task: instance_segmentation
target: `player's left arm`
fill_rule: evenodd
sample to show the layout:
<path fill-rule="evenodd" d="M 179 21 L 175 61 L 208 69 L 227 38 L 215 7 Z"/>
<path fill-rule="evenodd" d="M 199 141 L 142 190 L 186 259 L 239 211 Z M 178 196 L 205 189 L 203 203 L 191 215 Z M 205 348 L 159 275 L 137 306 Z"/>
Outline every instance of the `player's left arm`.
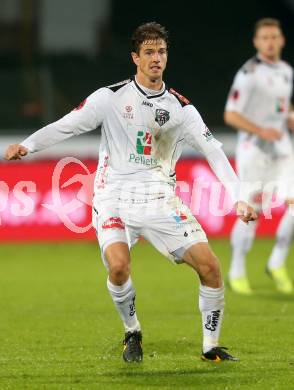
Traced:
<path fill-rule="evenodd" d="M 293 133 L 294 131 L 294 106 L 292 103 L 290 106 L 288 118 L 288 127 Z"/>
<path fill-rule="evenodd" d="M 240 219 L 246 223 L 257 219 L 257 215 L 254 209 L 242 199 L 241 192 L 241 184 L 231 165 L 222 149 L 222 144 L 214 138 L 212 134 L 203 121 L 195 107 L 190 105 L 184 108 L 185 114 L 185 121 L 184 128 L 186 141 L 194 148 L 202 152 L 206 158 L 213 172 L 225 187 L 229 194 L 235 206 L 236 212 Z"/>
<path fill-rule="evenodd" d="M 293 93 L 294 85 L 293 72 L 293 68 L 291 68 L 291 73 L 290 78 L 292 87 L 291 89 L 292 101 L 290 101 L 288 117 L 287 124 L 289 129 L 293 132 L 294 132 L 294 98 Z"/>

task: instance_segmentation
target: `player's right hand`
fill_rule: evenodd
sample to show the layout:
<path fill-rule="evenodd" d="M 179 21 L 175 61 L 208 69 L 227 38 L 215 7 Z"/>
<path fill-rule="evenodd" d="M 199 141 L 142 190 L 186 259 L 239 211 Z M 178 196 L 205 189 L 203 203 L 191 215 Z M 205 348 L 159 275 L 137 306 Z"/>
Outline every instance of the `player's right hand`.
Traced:
<path fill-rule="evenodd" d="M 237 216 L 245 223 L 248 224 L 248 222 L 257 220 L 258 216 L 254 209 L 250 205 L 243 201 L 239 201 L 235 204 L 236 212 Z"/>
<path fill-rule="evenodd" d="M 23 146 L 19 144 L 11 144 L 13 145 L 9 145 L 4 155 L 4 159 L 7 160 L 20 160 L 20 159 L 28 154 L 28 149 Z"/>
<path fill-rule="evenodd" d="M 278 140 L 280 139 L 282 135 L 280 131 L 274 128 L 262 128 L 258 135 L 262 139 L 269 142 L 273 142 Z"/>

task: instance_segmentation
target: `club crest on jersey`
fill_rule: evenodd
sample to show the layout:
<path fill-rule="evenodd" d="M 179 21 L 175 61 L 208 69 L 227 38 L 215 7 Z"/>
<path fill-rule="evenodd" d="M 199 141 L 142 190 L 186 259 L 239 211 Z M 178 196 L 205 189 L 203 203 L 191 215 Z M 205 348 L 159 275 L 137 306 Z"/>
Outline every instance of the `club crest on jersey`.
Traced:
<path fill-rule="evenodd" d="M 161 126 L 163 126 L 170 118 L 170 113 L 167 111 L 163 109 L 156 109 L 155 116 L 155 121 Z"/>

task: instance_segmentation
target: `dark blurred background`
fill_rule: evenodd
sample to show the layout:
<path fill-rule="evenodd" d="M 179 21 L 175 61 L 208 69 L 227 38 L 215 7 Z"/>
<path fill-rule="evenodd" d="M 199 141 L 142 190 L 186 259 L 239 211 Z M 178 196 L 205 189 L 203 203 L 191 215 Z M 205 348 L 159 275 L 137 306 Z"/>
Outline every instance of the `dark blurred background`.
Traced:
<path fill-rule="evenodd" d="M 227 94 L 235 72 L 254 52 L 252 45 L 252 32 L 255 21 L 263 17 L 274 17 L 281 20 L 287 41 L 283 57 L 294 65 L 294 0 L 224 1 L 211 0 L 174 2 L 159 0 L 152 1 L 87 0 L 0 0 L 0 81 L 1 85 L 0 100 L 0 135 L 28 133 L 60 117 L 70 110 L 95 89 L 127 78 L 134 73 L 134 67 L 131 62 L 129 51 L 129 41 L 133 30 L 138 24 L 154 20 L 166 26 L 170 33 L 171 43 L 168 66 L 165 77 L 167 83 L 189 98 L 198 108 L 208 125 L 221 130 L 224 126 L 222 118 L 222 114 Z"/>

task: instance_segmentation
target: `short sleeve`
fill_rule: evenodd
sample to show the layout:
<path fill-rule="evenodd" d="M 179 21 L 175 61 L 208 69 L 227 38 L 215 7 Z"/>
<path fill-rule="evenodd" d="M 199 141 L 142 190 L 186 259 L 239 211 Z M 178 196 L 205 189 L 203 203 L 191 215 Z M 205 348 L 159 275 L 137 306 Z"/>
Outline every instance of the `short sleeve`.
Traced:
<path fill-rule="evenodd" d="M 211 132 L 203 121 L 199 113 L 196 108 L 192 105 L 188 105 L 183 108 L 184 114 L 183 128 L 185 141 L 191 146 L 205 155 L 209 154 L 212 151 L 222 146 L 221 142 L 215 139 Z"/>
<path fill-rule="evenodd" d="M 240 70 L 236 75 L 229 93 L 225 108 L 225 111 L 234 111 L 243 114 L 246 106 L 249 100 L 253 90 L 254 82 L 254 72 L 247 72 Z"/>

